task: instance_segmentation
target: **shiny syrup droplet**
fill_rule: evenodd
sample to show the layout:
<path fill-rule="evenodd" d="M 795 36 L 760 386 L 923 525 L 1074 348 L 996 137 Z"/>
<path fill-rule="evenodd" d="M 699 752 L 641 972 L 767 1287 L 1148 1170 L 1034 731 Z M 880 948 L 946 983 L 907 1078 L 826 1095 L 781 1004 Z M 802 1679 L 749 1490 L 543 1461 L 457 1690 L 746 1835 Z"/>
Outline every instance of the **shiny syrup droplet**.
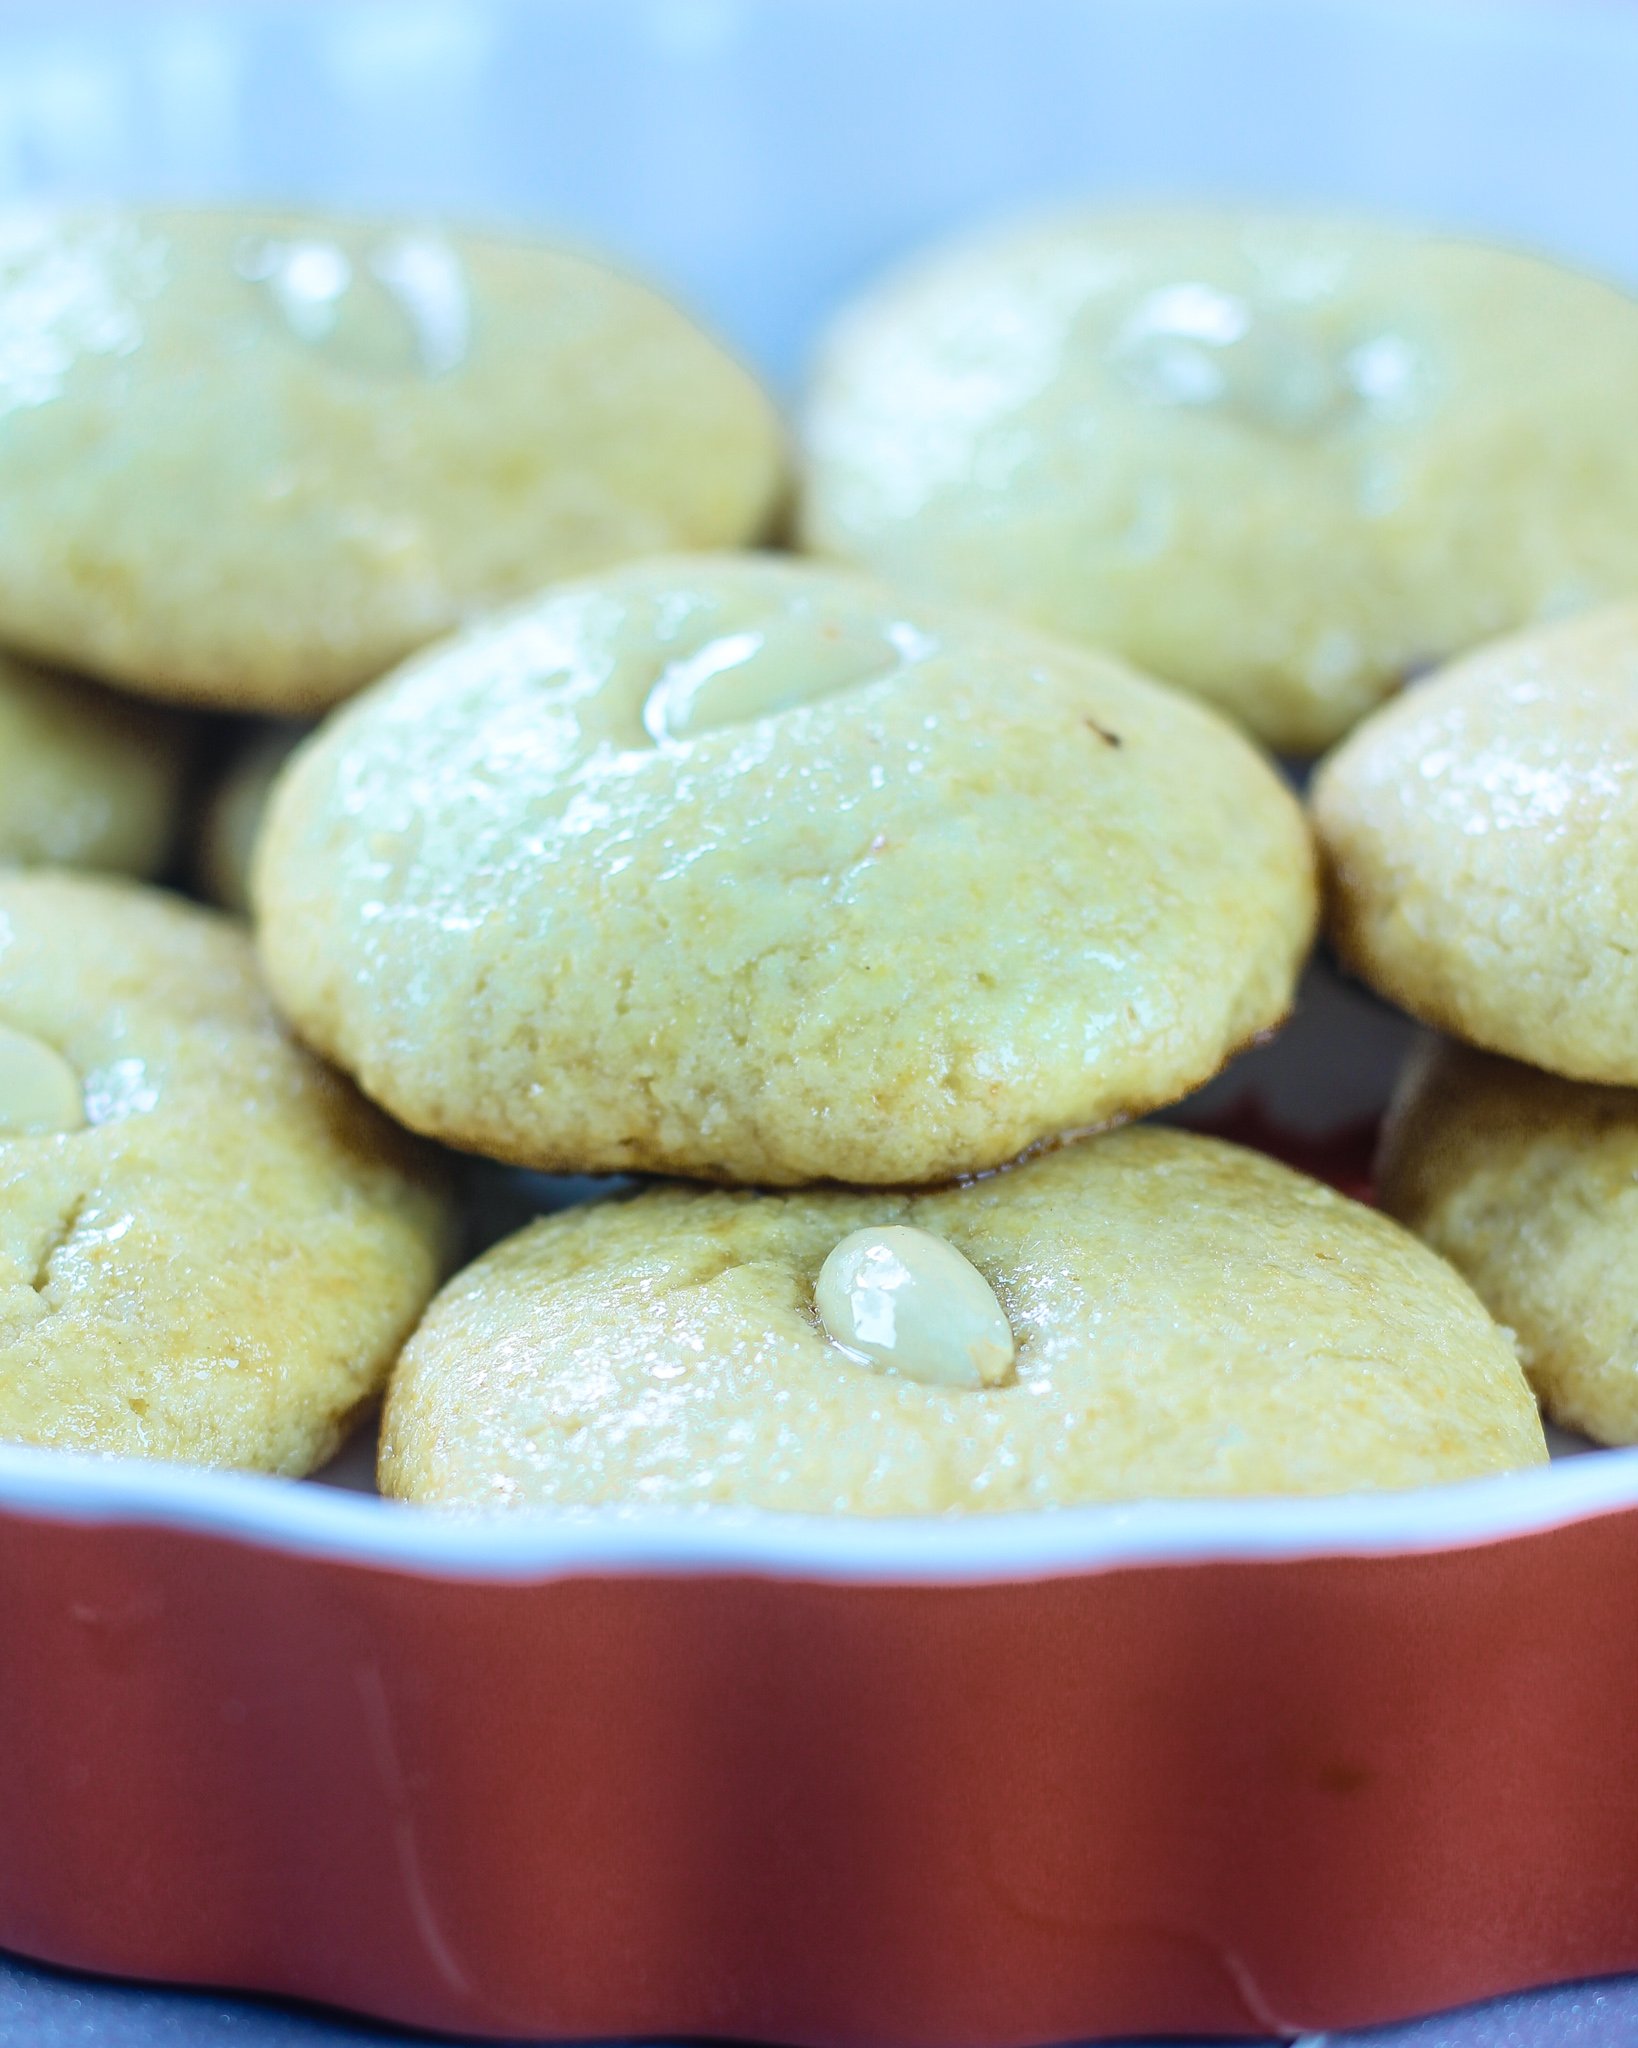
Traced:
<path fill-rule="evenodd" d="M 60 1053 L 32 1035 L 0 1025 L 0 1137 L 60 1135 L 82 1129 L 87 1121 L 80 1079 Z"/>
<path fill-rule="evenodd" d="M 353 374 L 384 377 L 448 375 L 465 361 L 470 341 L 471 305 L 465 271 L 456 252 L 437 236 L 401 234 L 370 241 L 354 250 L 329 237 L 246 238 L 234 253 L 234 268 L 254 288 L 283 333 Z"/>
<path fill-rule="evenodd" d="M 884 677 L 933 652 L 933 642 L 909 625 L 782 615 L 709 640 L 703 647 L 668 664 L 643 703 L 642 722 L 650 738 L 660 745 L 683 743 L 707 732 L 787 712 Z"/>
<path fill-rule="evenodd" d="M 1294 438 L 1318 436 L 1372 416 L 1399 416 L 1413 403 L 1421 369 L 1416 353 L 1404 336 L 1383 331 L 1338 351 L 1298 316 L 1254 307 L 1249 301 L 1201 283 L 1185 283 L 1152 292 L 1139 303 L 1113 340 L 1110 357 L 1127 383 L 1150 403 L 1211 413 L 1254 430 Z"/>

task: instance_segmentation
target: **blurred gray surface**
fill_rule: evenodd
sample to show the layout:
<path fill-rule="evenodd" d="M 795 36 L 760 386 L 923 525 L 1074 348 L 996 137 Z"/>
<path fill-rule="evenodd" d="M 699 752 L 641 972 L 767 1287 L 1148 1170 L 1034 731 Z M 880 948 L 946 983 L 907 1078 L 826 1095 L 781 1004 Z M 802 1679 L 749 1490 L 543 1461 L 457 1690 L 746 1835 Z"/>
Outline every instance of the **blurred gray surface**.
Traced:
<path fill-rule="evenodd" d="M 158 1991 L 80 1978 L 0 1956 L 0 2048 L 372 2048 L 372 2044 L 426 2042 L 432 2038 L 315 2012 L 211 1995 Z M 1623 2048 L 1638 2041 L 1638 1978 L 1540 1992 L 1458 2013 L 1378 2029 L 1302 2037 L 1296 2048 Z M 1191 2048 L 1256 2048 L 1242 2042 L 1193 2043 Z"/>

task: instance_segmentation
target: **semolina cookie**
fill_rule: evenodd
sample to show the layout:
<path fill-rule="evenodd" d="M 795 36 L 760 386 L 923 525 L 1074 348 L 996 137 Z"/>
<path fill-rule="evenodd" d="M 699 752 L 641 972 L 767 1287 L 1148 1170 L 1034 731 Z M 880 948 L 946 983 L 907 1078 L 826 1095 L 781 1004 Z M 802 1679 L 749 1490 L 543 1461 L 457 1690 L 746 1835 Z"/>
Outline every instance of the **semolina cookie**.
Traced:
<path fill-rule="evenodd" d="M 1267 763 L 1206 710 L 1115 664 L 983 617 L 921 606 L 849 576 L 773 558 L 671 558 L 559 591 L 426 655 L 326 723 L 276 785 L 253 874 L 263 957 L 277 999 L 300 1031 L 405 1124 L 485 1155 L 557 1172 L 660 1170 L 740 1182 L 923 1182 L 996 1165 L 1051 1134 L 1121 1118 L 1184 1094 L 1285 1014 L 1315 915 L 1311 854 L 1299 808 Z"/>
<path fill-rule="evenodd" d="M 1385 1131 L 1378 1171 L 1383 1204 L 1461 1270 L 1498 1320 L 1514 1330 L 1524 1367 L 1551 1420 L 1610 1444 L 1638 1444 L 1638 1092 L 1565 1080 L 1447 1042 L 1430 1046 L 1408 1069 Z"/>
<path fill-rule="evenodd" d="M 74 1450 L 302 1474 L 327 1459 L 361 1407 L 379 1390 L 394 1354 L 439 1281 L 446 1235 L 445 1204 L 412 1145 L 282 1032 L 259 985 L 251 943 L 229 920 L 153 890 L 56 874 L 0 875 L 0 1439 Z"/>
<path fill-rule="evenodd" d="M 384 1492 L 464 1509 L 627 1504 L 893 1515 L 1034 1509 L 1159 1496 L 1314 1494 L 1429 1484 L 1507 1471 L 1545 1459 L 1541 1422 L 1510 1345 L 1458 1275 L 1394 1223 L 1265 1157 L 1212 1139 L 1146 1126 L 1092 1139 L 987 1178 L 931 1194 L 811 1191 L 783 1196 L 668 1188 L 543 1219 L 498 1246 L 448 1284 L 406 1349 L 389 1388 L 379 1464 Z"/>
<path fill-rule="evenodd" d="M 199 891 L 210 901 L 239 915 L 249 912 L 249 870 L 271 787 L 293 751 L 311 728 L 297 721 L 275 721 L 253 726 L 232 749 L 201 810 L 194 850 L 194 874 Z"/>
<path fill-rule="evenodd" d="M 1313 815 L 1328 865 L 1331 928 L 1339 953 L 1365 980 L 1413 1015 L 1464 1040 L 1573 1078 L 1611 1083 L 1638 1083 L 1638 605 L 1628 604 L 1505 640 L 1467 657 L 1372 718 L 1325 764 L 1314 784 Z"/>
<path fill-rule="evenodd" d="M 479 608 L 522 595 L 547 581 L 666 547 L 732 545 L 760 534 L 782 493 L 782 437 L 767 398 L 717 346 L 655 292 L 579 254 L 398 221 L 337 220 L 319 214 L 92 209 L 0 213 L 0 641 L 152 695 L 244 711 L 317 713 Z"/>
<path fill-rule="evenodd" d="M 1638 415 L 1638 306 L 1617 290 L 1526 255 L 1387 224 L 1264 212 L 1160 211 L 1066 216 L 996 231 L 926 257 L 842 314 L 820 354 L 805 425 L 810 474 L 801 524 L 808 545 L 930 594 L 950 592 L 1113 651 L 1227 709 L 1277 749 L 1305 755 L 1329 745 L 1412 671 L 1535 618 L 1625 594 L 1638 578 L 1638 439 L 1619 426 Z"/>
<path fill-rule="evenodd" d="M 146 877 L 161 868 L 173 840 L 188 749 L 187 728 L 177 715 L 135 704 L 95 687 L 0 654 L 0 867 L 48 865 L 100 869 Z"/>

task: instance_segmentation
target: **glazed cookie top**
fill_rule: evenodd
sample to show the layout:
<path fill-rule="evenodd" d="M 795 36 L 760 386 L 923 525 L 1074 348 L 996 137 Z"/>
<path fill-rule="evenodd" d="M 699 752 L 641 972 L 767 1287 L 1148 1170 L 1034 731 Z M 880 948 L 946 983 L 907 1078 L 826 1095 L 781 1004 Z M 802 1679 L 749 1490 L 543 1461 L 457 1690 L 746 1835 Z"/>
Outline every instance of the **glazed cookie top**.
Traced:
<path fill-rule="evenodd" d="M 1360 974 L 1402 1007 L 1461 1038 L 1576 1078 L 1638 1083 L 1638 605 L 1629 604 L 1511 638 L 1478 651 L 1375 716 L 1326 763 L 1315 783 L 1313 813 L 1330 868 L 1331 923 L 1339 951 Z"/>
<path fill-rule="evenodd" d="M 1135 1113 L 1184 1093 L 1284 1014 L 1314 918 L 1311 857 L 1298 807 L 1267 764 L 1213 715 L 1121 667 L 986 619 L 903 602 L 862 580 L 772 558 L 676 558 L 561 591 L 427 655 L 327 723 L 276 785 L 255 872 L 263 956 L 278 999 L 301 1031 L 406 1123 L 489 1155 L 561 1171 L 657 1169 L 742 1181 L 920 1182 L 998 1164 L 1047 1135 Z"/>
<path fill-rule="evenodd" d="M 53 865 L 101 869 L 145 876 L 159 869 L 172 842 L 187 751 L 187 729 L 178 716 L 129 702 L 99 689 L 0 655 L 0 866 Z"/>
<path fill-rule="evenodd" d="M 1638 1444 L 1638 1380 L 1633 1371 L 1633 1332 L 1638 1326 L 1638 1091 L 1568 1081 L 1446 1041 L 1429 1047 L 1408 1068 L 1386 1127 L 1377 1170 L 1383 1204 L 1464 1273 L 1495 1316 L 1515 1331 L 1524 1366 L 1552 1419 L 1608 1443 Z"/>
<path fill-rule="evenodd" d="M 445 1244 L 445 1207 L 412 1148 L 337 1078 L 289 1041 L 267 1007 L 248 940 L 226 919 L 133 885 L 44 874 L 0 876 L 0 1440 L 300 1473 L 322 1462 L 381 1378 L 437 1282 Z"/>
<path fill-rule="evenodd" d="M 318 711 L 480 607 L 655 547 L 730 545 L 760 532 L 782 487 L 780 432 L 766 398 L 719 348 L 655 293 L 578 254 L 400 223 L 296 215 L 101 211 L 0 215 L 0 598 L 0 640 L 148 693 L 246 710 Z"/>
<path fill-rule="evenodd" d="M 1111 649 L 1229 709 L 1277 748 L 1308 754 L 1330 743 L 1412 670 L 1542 614 L 1625 593 L 1638 549 L 1638 443 L 1620 424 L 1638 414 L 1638 307 L 1614 289 L 1523 255 L 1382 224 L 1297 216 L 1186 211 L 1073 216 L 997 231 L 925 258 L 842 315 L 821 353 L 806 422 L 811 474 L 802 523 L 809 543 L 921 590 L 948 591 Z"/>
<path fill-rule="evenodd" d="M 390 1388 L 380 1456 L 383 1490 L 439 1505 L 496 1508 L 543 1505 L 724 1506 L 881 1515 L 1038 1508 L 1158 1496 L 1328 1492 L 1451 1481 L 1543 1460 L 1541 1424 L 1509 1344 L 1456 1274 L 1395 1224 L 1255 1153 L 1181 1132 L 1146 1127 L 1097 1138 L 977 1182 L 923 1196 L 820 1191 L 777 1196 L 665 1189 L 544 1219 L 494 1249 L 449 1284 L 406 1349 Z"/>

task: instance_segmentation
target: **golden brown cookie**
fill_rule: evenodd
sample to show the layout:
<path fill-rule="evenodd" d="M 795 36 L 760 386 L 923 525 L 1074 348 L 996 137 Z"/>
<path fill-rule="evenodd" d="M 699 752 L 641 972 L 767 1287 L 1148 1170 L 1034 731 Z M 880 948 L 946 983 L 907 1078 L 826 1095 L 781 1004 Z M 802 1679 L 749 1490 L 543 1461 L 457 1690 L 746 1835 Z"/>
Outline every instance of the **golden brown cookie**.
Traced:
<path fill-rule="evenodd" d="M 190 735 L 178 715 L 132 703 L 112 693 L 12 657 L 0 656 L 0 866 L 56 865 L 149 876 L 161 868 L 175 836 Z"/>
<path fill-rule="evenodd" d="M 265 212 L 32 208 L 0 216 L 0 641 L 150 694 L 245 711 L 317 713 L 478 609 L 567 576 L 664 547 L 733 545 L 759 535 L 782 493 L 782 438 L 770 404 L 747 374 L 662 297 L 581 254 L 412 223 Z"/>
<path fill-rule="evenodd" d="M 1214 714 L 1116 664 L 979 616 L 914 604 L 841 572 L 769 558 L 670 558 L 567 588 L 431 652 L 328 722 L 276 785 L 255 871 L 262 952 L 276 997 L 302 1033 L 403 1122 L 470 1150 L 559 1172 L 665 1170 L 736 1181 L 922 1182 L 996 1165 L 1046 1136 L 1131 1115 L 1185 1093 L 1284 1016 L 1316 912 L 1310 850 L 1299 808 L 1267 763 Z"/>
<path fill-rule="evenodd" d="M 1260 212 L 1157 209 L 1131 213 L 1080 213 L 991 231 L 925 257 L 842 313 L 822 348 L 806 420 L 809 475 L 801 523 L 809 545 L 929 595 L 954 594 L 1114 652 L 1223 706 L 1280 750 L 1308 754 L 1330 744 L 1412 671 L 1524 622 L 1628 592 L 1638 557 L 1638 441 L 1619 424 L 1638 415 L 1638 306 L 1616 289 L 1522 254 L 1385 223 Z"/>
<path fill-rule="evenodd" d="M 201 808 L 194 850 L 194 869 L 198 889 L 210 901 L 239 915 L 248 913 L 250 872 L 255 845 L 274 780 L 311 727 L 295 721 L 254 723 L 231 749 Z"/>
<path fill-rule="evenodd" d="M 1638 1444 L 1638 1091 L 1571 1082 L 1446 1042 L 1430 1046 L 1408 1071 L 1386 1131 L 1378 1170 L 1383 1204 L 1463 1272 L 1498 1320 L 1515 1330 L 1525 1370 L 1552 1420 L 1609 1444 Z"/>
<path fill-rule="evenodd" d="M 1638 1082 L 1638 605 L 1627 604 L 1493 644 L 1467 657 L 1373 717 L 1325 764 L 1314 785 L 1313 816 L 1328 864 L 1331 931 L 1344 961 L 1393 1002 L 1457 1037 L 1572 1077 L 1614 1083 Z"/>
<path fill-rule="evenodd" d="M 227 919 L 134 885 L 40 873 L 0 875 L 0 1440 L 298 1474 L 321 1464 L 384 1379 L 390 1360 L 438 1282 L 449 1223 L 444 1202 L 414 1147 L 283 1033 L 265 1001 L 248 938 Z"/>
<path fill-rule="evenodd" d="M 407 1347 L 388 1393 L 379 1472 L 385 1492 L 436 1505 L 485 1508 L 580 1505 L 725 1506 L 873 1515 L 1015 1510 L 1160 1496 L 1322 1493 L 1445 1482 L 1539 1463 L 1546 1456 L 1536 1408 L 1507 1341 L 1457 1274 L 1392 1222 L 1259 1155 L 1191 1134 L 1146 1127 L 1093 1139 L 980 1181 L 924 1195 L 817 1191 L 778 1196 L 668 1188 L 545 1218 L 504 1242 L 450 1282 Z"/>

